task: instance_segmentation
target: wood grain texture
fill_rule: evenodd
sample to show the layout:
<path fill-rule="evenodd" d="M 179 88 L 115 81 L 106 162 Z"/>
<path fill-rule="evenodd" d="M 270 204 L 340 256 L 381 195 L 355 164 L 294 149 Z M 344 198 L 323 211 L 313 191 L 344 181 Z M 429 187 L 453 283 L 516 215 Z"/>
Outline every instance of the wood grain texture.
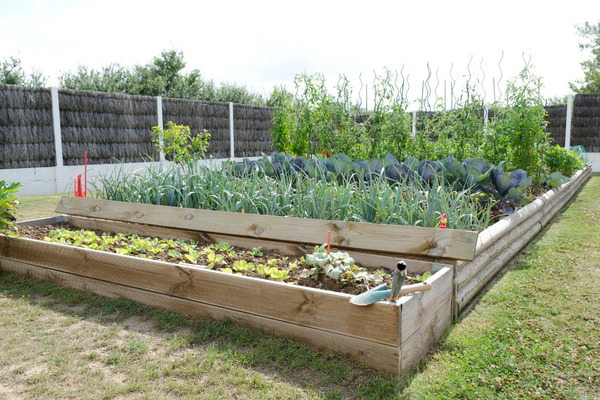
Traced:
<path fill-rule="evenodd" d="M 467 305 L 468 303 L 508 261 L 538 233 L 572 198 L 591 176 L 591 168 L 587 167 L 575 173 L 570 181 L 546 193 L 528 205 L 519 210 L 515 214 L 503 219 L 479 234 L 476 256 L 472 262 L 457 262 L 454 293 L 455 301 L 453 308 L 455 314 Z"/>
<path fill-rule="evenodd" d="M 10 259 L 22 261 L 85 277 L 118 283 L 123 285 L 214 305 L 239 311 L 321 329 L 391 345 L 397 345 L 398 319 L 399 308 L 395 303 L 381 302 L 367 308 L 355 306 L 349 303 L 350 295 L 282 283 L 169 263 L 132 257 L 64 245 L 14 237 L 0 236 L 0 256 Z"/>
<path fill-rule="evenodd" d="M 453 272 L 451 267 L 444 267 L 426 281 L 433 287 L 430 291 L 415 293 L 412 295 L 403 297 L 399 300 L 401 324 L 400 338 L 401 344 L 415 332 L 429 319 L 437 312 L 439 308 L 451 303 L 453 288 Z M 448 309 L 449 316 L 451 319 L 451 310 Z"/>
<path fill-rule="evenodd" d="M 64 196 L 56 207 L 56 212 L 89 217 L 162 226 L 181 229 L 255 238 L 271 239 L 311 245 L 320 245 L 326 241 L 328 231 L 332 232 L 331 244 L 342 249 L 366 250 L 376 252 L 419 255 L 449 259 L 473 260 L 478 233 L 469 231 L 415 227 L 342 221 L 334 221 L 225 212 L 160 206 Z"/>
<path fill-rule="evenodd" d="M 452 324 L 451 300 L 449 297 L 427 320 L 423 322 L 415 332 L 410 336 L 403 340 L 400 350 L 400 364 L 399 373 L 407 373 L 413 367 L 423 360 L 431 349 L 440 339 L 448 327 Z"/>
<path fill-rule="evenodd" d="M 530 231 L 535 225 L 539 223 L 544 214 L 543 207 L 534 214 L 510 231 L 504 232 L 502 236 L 497 238 L 492 245 L 488 247 L 482 252 L 478 254 L 475 260 L 460 265 L 457 269 L 455 275 L 455 281 L 456 289 L 460 290 L 484 268 L 487 264 L 510 246 L 518 238 Z"/>
<path fill-rule="evenodd" d="M 10 271 L 29 274 L 36 278 L 82 290 L 90 291 L 100 295 L 112 298 L 124 297 L 146 305 L 195 317 L 213 320 L 222 320 L 226 318 L 232 318 L 235 323 L 254 330 L 259 330 L 277 336 L 290 338 L 323 350 L 332 350 L 345 353 L 357 361 L 379 370 L 397 373 L 399 365 L 399 350 L 397 346 L 391 346 L 309 327 L 285 322 L 278 320 L 245 313 L 195 301 L 170 296 L 95 279 L 87 278 L 19 261 L 0 258 L 0 268 Z"/>
<path fill-rule="evenodd" d="M 513 237 L 514 241 L 506 249 L 493 259 L 488 262 L 480 271 L 465 284 L 463 288 L 456 292 L 456 302 L 460 311 L 490 280 L 493 276 L 533 238 L 540 232 L 542 228 L 540 223 L 536 223 L 533 227 L 522 235 Z"/>

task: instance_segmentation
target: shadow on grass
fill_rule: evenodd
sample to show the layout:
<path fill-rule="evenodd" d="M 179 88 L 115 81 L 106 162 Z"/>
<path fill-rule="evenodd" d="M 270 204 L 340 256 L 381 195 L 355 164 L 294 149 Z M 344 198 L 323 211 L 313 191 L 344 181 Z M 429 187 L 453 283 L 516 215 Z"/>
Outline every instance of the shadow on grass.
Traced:
<path fill-rule="evenodd" d="M 138 318 L 148 323 L 142 332 L 160 338 L 179 335 L 186 347 L 210 348 L 222 357 L 239 365 L 273 377 L 277 381 L 315 390 L 324 398 L 336 399 L 347 398 L 391 399 L 398 398 L 418 371 L 423 368 L 423 363 L 412 373 L 399 377 L 373 370 L 351 360 L 343 354 L 332 352 L 320 352 L 314 348 L 289 339 L 275 337 L 271 335 L 238 326 L 233 320 L 211 321 L 157 309 L 123 298 L 111 299 L 88 292 L 61 286 L 24 275 L 0 270 L 0 292 L 3 296 L 26 301 L 33 305 L 69 316 L 75 316 L 83 320 L 104 326 L 116 326 L 124 330 L 141 332 L 136 325 L 127 323 L 132 318 Z M 43 322 L 39 329 L 44 329 Z"/>

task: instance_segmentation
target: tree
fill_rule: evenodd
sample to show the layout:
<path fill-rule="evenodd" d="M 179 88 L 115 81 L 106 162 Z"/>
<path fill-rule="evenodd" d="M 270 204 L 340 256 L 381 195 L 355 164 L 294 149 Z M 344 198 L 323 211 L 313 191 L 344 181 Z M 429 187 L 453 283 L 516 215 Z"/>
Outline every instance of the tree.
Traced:
<path fill-rule="evenodd" d="M 589 49 L 591 52 L 592 58 L 581 63 L 584 74 L 584 78 L 573 83 L 569 83 L 571 89 L 577 93 L 600 93 L 600 21 L 595 26 L 587 22 L 582 26 L 577 26 L 578 34 L 588 41 L 579 45 L 581 50 Z"/>
<path fill-rule="evenodd" d="M 75 90 L 85 90 L 114 93 L 125 93 L 130 94 L 132 90 L 131 75 L 130 71 L 118 64 L 111 64 L 98 71 L 79 65 L 76 73 L 63 73 L 59 78 L 59 85 L 64 88 Z"/>
<path fill-rule="evenodd" d="M 265 105 L 265 100 L 259 95 L 251 92 L 244 86 L 228 83 L 217 87 L 212 80 L 204 80 L 198 69 L 194 69 L 188 73 L 183 72 L 186 66 L 183 53 L 175 50 L 164 51 L 149 63 L 144 65 L 136 65 L 130 69 L 125 68 L 117 64 L 112 64 L 98 71 L 80 65 L 76 73 L 63 73 L 59 80 L 60 87 L 76 90 L 89 90 L 122 93 L 133 95 L 158 96 L 196 100 L 224 102 L 232 102 L 244 104 Z"/>
<path fill-rule="evenodd" d="M 27 76 L 21 65 L 21 61 L 19 58 L 11 57 L 9 59 L 5 59 L 0 65 L 0 83 L 25 86 L 38 87 L 46 85 L 47 78 L 40 73 L 34 70 Z"/>

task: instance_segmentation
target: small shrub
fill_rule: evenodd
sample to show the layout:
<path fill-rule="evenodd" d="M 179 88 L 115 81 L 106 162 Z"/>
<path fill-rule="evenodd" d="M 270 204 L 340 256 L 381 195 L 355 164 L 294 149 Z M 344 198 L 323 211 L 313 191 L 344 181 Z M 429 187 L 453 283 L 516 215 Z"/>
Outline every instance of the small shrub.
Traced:
<path fill-rule="evenodd" d="M 192 137 L 189 126 L 177 125 L 169 120 L 166 131 L 157 126 L 152 128 L 152 138 L 159 150 L 164 152 L 166 156 L 172 157 L 174 162 L 180 164 L 184 164 L 196 159 L 203 158 L 208 145 L 210 134 L 207 130 L 203 130 L 203 132 Z"/>
<path fill-rule="evenodd" d="M 567 150 L 557 145 L 554 147 L 550 147 L 545 151 L 544 156 L 545 163 L 551 172 L 559 172 L 566 176 L 571 176 L 577 171 L 582 168 L 582 161 L 575 152 Z"/>
<path fill-rule="evenodd" d="M 9 233 L 17 231 L 15 221 L 18 214 L 16 211 L 16 205 L 18 204 L 18 200 L 15 194 L 18 192 L 18 188 L 23 185 L 17 182 L 13 183 L 9 183 L 3 180 L 0 180 L 0 233 Z"/>

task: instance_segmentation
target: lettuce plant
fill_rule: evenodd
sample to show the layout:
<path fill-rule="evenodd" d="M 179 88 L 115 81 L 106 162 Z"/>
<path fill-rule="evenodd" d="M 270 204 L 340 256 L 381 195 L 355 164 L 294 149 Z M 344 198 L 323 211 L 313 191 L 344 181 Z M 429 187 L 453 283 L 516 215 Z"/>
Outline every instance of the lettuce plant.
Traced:
<path fill-rule="evenodd" d="M 316 278 L 321 274 L 324 274 L 330 278 L 342 282 L 364 283 L 370 285 L 375 285 L 380 284 L 383 280 L 383 276 L 379 273 L 371 274 L 364 268 L 359 268 L 355 263 L 354 259 L 345 252 L 333 252 L 327 253 L 326 244 L 320 246 L 316 246 L 312 254 L 307 254 L 305 259 L 307 265 L 313 267 L 307 275 Z"/>

